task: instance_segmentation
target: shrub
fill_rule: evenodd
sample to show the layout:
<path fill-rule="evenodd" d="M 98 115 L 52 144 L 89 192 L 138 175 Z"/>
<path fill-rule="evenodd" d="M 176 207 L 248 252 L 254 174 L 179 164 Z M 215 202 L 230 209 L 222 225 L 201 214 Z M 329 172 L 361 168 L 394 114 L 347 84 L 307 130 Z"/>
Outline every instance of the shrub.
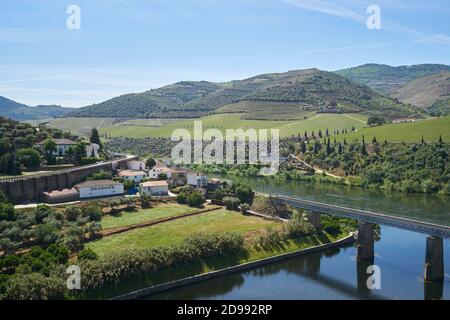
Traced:
<path fill-rule="evenodd" d="M 196 192 L 191 193 L 187 198 L 187 204 L 192 207 L 201 207 L 205 200 L 200 192 L 194 191 Z"/>
<path fill-rule="evenodd" d="M 102 170 L 101 171 L 94 173 L 87 178 L 88 182 L 90 180 L 107 180 L 112 179 L 112 174 L 109 172 Z"/>
<path fill-rule="evenodd" d="M 69 221 L 74 222 L 81 216 L 82 216 L 82 212 L 81 209 L 75 206 L 67 206 L 64 211 L 66 219 Z"/>
<path fill-rule="evenodd" d="M 92 204 L 87 207 L 83 208 L 82 212 L 84 217 L 88 217 L 90 221 L 101 221 L 102 217 L 102 212 L 101 207 L 95 204 Z"/>
<path fill-rule="evenodd" d="M 63 244 L 51 244 L 47 249 L 48 252 L 54 256 L 58 264 L 64 264 L 68 261 L 70 253 L 68 246 L 67 246 Z"/>
<path fill-rule="evenodd" d="M 61 234 L 60 230 L 57 227 L 50 223 L 45 223 L 37 226 L 35 230 L 35 235 L 38 242 L 46 244 L 54 243 L 55 242 L 60 238 Z"/>
<path fill-rule="evenodd" d="M 55 277 L 57 276 L 45 277 L 44 275 L 37 273 L 32 273 L 30 274 L 18 274 L 13 276 L 9 279 L 5 293 L 3 298 L 9 300 L 60 300 L 64 299 L 66 292 L 66 284 L 63 278 Z"/>
<path fill-rule="evenodd" d="M 15 210 L 13 205 L 9 203 L 0 203 L 0 221 L 4 220 L 9 221 L 14 221 L 16 217 Z"/>
<path fill-rule="evenodd" d="M 250 187 L 246 185 L 237 185 L 235 189 L 236 196 L 240 201 L 241 203 L 245 203 L 252 204 L 254 193 Z"/>
<path fill-rule="evenodd" d="M 89 248 L 87 248 L 83 250 L 78 254 L 78 258 L 80 261 L 97 260 L 98 260 L 98 256 L 94 251 Z"/>
<path fill-rule="evenodd" d="M 239 205 L 240 205 L 240 201 L 238 198 L 234 197 L 225 197 L 223 200 L 223 201 L 225 205 L 228 210 L 236 210 Z"/>
<path fill-rule="evenodd" d="M 152 199 L 151 195 L 150 195 L 143 193 L 141 194 L 140 195 L 140 199 L 141 207 L 144 208 L 151 208 L 151 203 Z"/>
<path fill-rule="evenodd" d="M 182 192 L 178 194 L 177 199 L 177 203 L 182 204 L 186 204 L 187 202 L 187 197 L 185 193 L 183 192 Z"/>

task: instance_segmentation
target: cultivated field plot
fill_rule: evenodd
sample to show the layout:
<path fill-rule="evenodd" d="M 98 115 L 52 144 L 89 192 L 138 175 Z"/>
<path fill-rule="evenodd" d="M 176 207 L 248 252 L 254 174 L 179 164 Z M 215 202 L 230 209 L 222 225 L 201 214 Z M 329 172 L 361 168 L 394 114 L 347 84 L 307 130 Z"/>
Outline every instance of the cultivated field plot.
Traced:
<path fill-rule="evenodd" d="M 104 256 L 122 250 L 135 250 L 163 246 L 167 246 L 179 243 L 191 234 L 200 232 L 207 233 L 215 233 L 232 232 L 252 236 L 265 231 L 266 227 L 281 227 L 282 223 L 253 216 L 245 216 L 237 212 L 221 209 L 194 216 L 188 217 L 134 230 L 119 234 L 106 237 L 86 245 L 93 250 L 100 256 Z"/>
<path fill-rule="evenodd" d="M 363 134 L 366 138 L 366 142 L 370 142 L 373 137 L 377 138 L 378 142 L 382 143 L 386 140 L 389 142 L 420 142 L 423 136 L 425 141 L 433 142 L 437 142 L 441 135 L 445 143 L 450 142 L 450 117 L 444 117 L 446 118 L 435 119 L 419 120 L 415 122 L 392 124 L 388 124 L 377 127 L 369 128 L 365 128 L 358 132 L 341 135 L 337 138 L 343 140 L 345 138 L 349 142 L 355 139 L 361 140 Z"/>
<path fill-rule="evenodd" d="M 98 128 L 98 129 L 112 126 L 115 120 L 114 118 L 56 118 L 49 121 L 48 125 L 66 132 L 70 132 L 73 134 L 83 136 L 89 136 L 90 132 L 93 128 Z"/>
<path fill-rule="evenodd" d="M 319 130 L 325 131 L 328 127 L 329 131 L 347 129 L 349 132 L 353 126 L 356 129 L 360 129 L 366 126 L 367 117 L 357 114 L 307 114 L 308 118 L 300 120 L 281 121 L 259 120 L 248 120 L 242 119 L 242 114 L 221 114 L 219 115 L 213 115 L 197 119 L 186 119 L 175 122 L 159 127 L 149 127 L 120 124 L 102 128 L 101 132 L 109 135 L 115 138 L 119 136 L 140 138 L 147 137 L 170 137 L 174 130 L 180 128 L 189 130 L 192 134 L 194 126 L 194 121 L 202 121 L 204 130 L 215 128 L 220 130 L 224 133 L 226 129 L 267 129 L 276 128 L 280 129 L 280 136 L 285 137 L 299 134 L 303 135 L 306 130 L 309 134 L 313 130 L 317 132 Z"/>
<path fill-rule="evenodd" d="M 172 217 L 179 216 L 188 213 L 198 211 L 198 209 L 184 206 L 177 204 L 161 204 L 154 208 L 147 209 L 143 209 L 136 212 L 123 212 L 119 215 L 109 215 L 103 218 L 101 222 L 103 229 L 108 229 L 132 225 L 155 220 Z"/>

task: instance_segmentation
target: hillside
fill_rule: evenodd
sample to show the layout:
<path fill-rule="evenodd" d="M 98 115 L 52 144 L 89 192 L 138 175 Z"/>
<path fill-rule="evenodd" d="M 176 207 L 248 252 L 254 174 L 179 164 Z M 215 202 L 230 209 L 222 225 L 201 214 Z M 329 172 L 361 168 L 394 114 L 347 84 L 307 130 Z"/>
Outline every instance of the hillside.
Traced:
<path fill-rule="evenodd" d="M 405 86 L 393 92 L 392 96 L 398 99 L 404 103 L 415 105 L 427 110 L 432 113 L 446 115 L 450 113 L 450 72 L 441 73 L 420 78 L 409 83 Z"/>
<path fill-rule="evenodd" d="M 0 97 L 0 115 L 4 117 L 10 118 L 17 121 L 32 120 L 46 119 L 51 118 L 62 116 L 74 109 L 53 105 L 42 105 L 34 107 L 19 103 L 1 96 Z"/>
<path fill-rule="evenodd" d="M 184 81 L 160 88 L 151 90 L 141 93 L 126 94 L 106 101 L 99 104 L 96 104 L 78 109 L 68 114 L 69 117 L 105 117 L 128 118 L 168 117 L 194 117 L 201 115 L 202 109 L 191 110 L 184 106 L 189 102 L 206 96 L 223 88 L 220 84 L 203 81 Z"/>
<path fill-rule="evenodd" d="M 255 105 L 265 112 L 267 116 L 258 118 L 270 120 L 272 115 L 286 114 L 287 119 L 299 119 L 296 114 L 304 112 L 361 112 L 367 114 L 381 114 L 388 117 L 395 117 L 415 113 L 413 109 L 384 96 L 363 85 L 357 84 L 339 75 L 315 69 L 290 71 L 285 73 L 264 74 L 247 79 L 224 83 L 196 82 L 181 82 L 173 85 L 136 94 L 129 94 L 114 98 L 99 104 L 81 108 L 68 114 L 69 117 L 106 117 L 127 118 L 149 118 L 153 117 L 174 118 L 186 117 L 191 118 L 202 116 L 212 113 L 230 112 L 247 113 L 246 105 L 241 102 L 250 102 L 254 109 Z M 290 106 L 287 113 L 282 111 L 285 104 Z M 276 106 L 273 113 L 269 110 L 272 106 Z"/>
<path fill-rule="evenodd" d="M 385 94 L 391 93 L 410 82 L 419 78 L 439 73 L 450 71 L 450 65 L 434 64 L 423 64 L 408 66 L 401 66 L 395 67 L 387 65 L 377 64 L 366 64 L 357 67 L 336 71 L 335 73 L 345 77 L 355 82 L 366 85 L 379 92 Z"/>

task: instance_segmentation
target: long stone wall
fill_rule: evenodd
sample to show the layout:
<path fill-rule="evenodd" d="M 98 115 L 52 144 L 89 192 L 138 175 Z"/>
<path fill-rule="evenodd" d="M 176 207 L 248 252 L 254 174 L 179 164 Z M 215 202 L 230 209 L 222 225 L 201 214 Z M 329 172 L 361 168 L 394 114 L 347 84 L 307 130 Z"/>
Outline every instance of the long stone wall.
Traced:
<path fill-rule="evenodd" d="M 129 161 L 138 159 L 134 156 L 128 156 L 128 157 L 116 160 L 62 170 L 32 175 L 9 179 L 4 179 L 0 180 L 0 189 L 13 203 L 25 203 L 39 200 L 39 195 L 43 192 L 57 190 L 61 190 L 67 188 L 71 188 L 77 183 L 81 182 L 87 177 L 94 173 L 102 170 L 107 171 L 112 171 L 119 168 L 126 169 Z"/>

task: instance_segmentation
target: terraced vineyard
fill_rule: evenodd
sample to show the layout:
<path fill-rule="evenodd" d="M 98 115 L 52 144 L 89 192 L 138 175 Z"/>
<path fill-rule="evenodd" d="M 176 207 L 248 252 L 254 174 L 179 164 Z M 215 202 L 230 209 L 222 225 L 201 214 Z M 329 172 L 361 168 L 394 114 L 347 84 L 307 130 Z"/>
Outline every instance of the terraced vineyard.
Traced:
<path fill-rule="evenodd" d="M 112 137 L 117 137 L 121 136 L 126 137 L 142 138 L 147 137 L 170 137 L 173 131 L 180 128 L 189 130 L 192 134 L 194 126 L 194 121 L 203 121 L 203 130 L 214 128 L 221 130 L 224 133 L 226 129 L 242 129 L 246 130 L 251 128 L 256 129 L 279 129 L 281 138 L 299 134 L 303 135 L 305 131 L 311 132 L 320 130 L 325 131 L 328 127 L 329 131 L 346 129 L 349 130 L 353 127 L 358 130 L 366 126 L 367 116 L 356 114 L 308 114 L 307 119 L 285 121 L 251 120 L 242 119 L 241 114 L 219 114 L 196 119 L 182 120 L 155 127 L 140 125 L 130 122 L 122 123 L 102 128 L 101 132 L 107 134 Z M 135 121 L 143 121 L 141 120 L 132 120 Z"/>

